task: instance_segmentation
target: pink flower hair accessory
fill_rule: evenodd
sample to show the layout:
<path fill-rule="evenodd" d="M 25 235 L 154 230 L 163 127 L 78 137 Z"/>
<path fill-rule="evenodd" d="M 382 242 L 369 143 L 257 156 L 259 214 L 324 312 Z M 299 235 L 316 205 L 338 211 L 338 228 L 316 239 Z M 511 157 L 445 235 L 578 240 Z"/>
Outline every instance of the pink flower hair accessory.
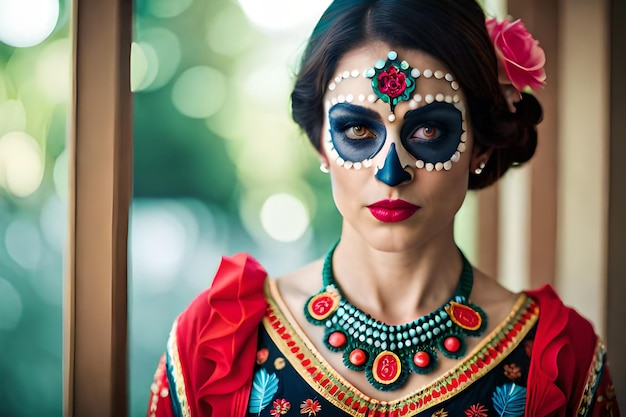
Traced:
<path fill-rule="evenodd" d="M 513 21 L 506 19 L 499 21 L 495 18 L 491 17 L 486 19 L 486 26 L 499 60 L 499 79 L 511 111 L 515 111 L 514 103 L 520 100 L 522 91 L 535 91 L 543 87 L 546 79 L 546 75 L 544 67 L 546 59 L 544 50 L 539 46 L 539 42 L 529 33 L 520 19 Z"/>

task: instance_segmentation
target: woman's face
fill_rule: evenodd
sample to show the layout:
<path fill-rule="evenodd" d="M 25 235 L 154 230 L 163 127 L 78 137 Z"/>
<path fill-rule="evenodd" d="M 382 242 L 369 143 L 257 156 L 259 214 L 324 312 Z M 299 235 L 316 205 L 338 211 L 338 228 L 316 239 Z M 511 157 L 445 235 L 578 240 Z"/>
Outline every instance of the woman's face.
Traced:
<path fill-rule="evenodd" d="M 393 251 L 421 245 L 436 238 L 452 238 L 453 220 L 466 195 L 469 171 L 478 161 L 471 161 L 472 142 L 462 92 L 447 68 L 435 58 L 420 51 L 393 49 L 383 43 L 375 43 L 349 52 L 339 62 L 336 75 L 328 86 L 325 95 L 325 118 L 322 133 L 322 157 L 329 166 L 335 203 L 344 219 L 344 228 L 349 228 L 380 250 Z"/>

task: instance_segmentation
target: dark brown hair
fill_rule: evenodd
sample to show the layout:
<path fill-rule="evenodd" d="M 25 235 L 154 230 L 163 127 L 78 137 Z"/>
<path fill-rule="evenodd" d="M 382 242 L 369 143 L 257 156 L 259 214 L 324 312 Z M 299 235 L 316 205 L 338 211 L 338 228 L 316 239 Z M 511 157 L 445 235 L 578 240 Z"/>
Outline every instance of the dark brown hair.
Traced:
<path fill-rule="evenodd" d="M 466 98 L 472 131 L 476 144 L 484 149 L 493 148 L 493 153 L 481 175 L 470 174 L 468 188 L 480 189 L 493 183 L 511 167 L 528 161 L 534 153 L 537 141 L 536 126 L 542 118 L 542 107 L 533 95 L 523 94 L 515 113 L 510 113 L 498 82 L 496 55 L 485 26 L 485 16 L 481 7 L 473 0 L 335 0 L 323 14 L 310 37 L 302 58 L 294 89 L 291 96 L 292 116 L 316 148 L 320 149 L 320 134 L 324 119 L 323 100 L 327 85 L 335 73 L 338 61 L 349 51 L 372 41 L 382 41 L 395 47 L 421 50 L 435 57 L 447 66 L 457 79 Z"/>

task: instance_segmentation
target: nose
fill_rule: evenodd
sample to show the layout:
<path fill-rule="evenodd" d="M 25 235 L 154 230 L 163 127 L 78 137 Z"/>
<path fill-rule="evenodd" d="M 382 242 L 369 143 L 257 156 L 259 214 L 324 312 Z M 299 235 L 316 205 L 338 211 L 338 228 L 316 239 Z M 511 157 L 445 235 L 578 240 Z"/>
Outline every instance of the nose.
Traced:
<path fill-rule="evenodd" d="M 406 181 L 410 181 L 412 178 L 411 174 L 405 170 L 402 166 L 394 143 L 392 143 L 389 151 L 385 159 L 383 167 L 376 172 L 375 177 L 380 181 L 390 186 L 397 186 Z"/>

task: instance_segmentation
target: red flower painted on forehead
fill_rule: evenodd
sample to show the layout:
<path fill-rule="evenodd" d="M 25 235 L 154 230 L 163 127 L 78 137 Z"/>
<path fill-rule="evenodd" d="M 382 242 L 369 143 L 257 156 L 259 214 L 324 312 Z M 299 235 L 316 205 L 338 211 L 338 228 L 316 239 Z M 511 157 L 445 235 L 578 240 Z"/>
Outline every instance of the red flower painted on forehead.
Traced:
<path fill-rule="evenodd" d="M 390 105 L 391 114 L 393 115 L 395 107 L 400 101 L 405 101 L 410 100 L 411 93 L 414 91 L 416 84 L 416 79 L 419 75 L 419 71 L 409 66 L 408 62 L 399 60 L 396 51 L 389 51 L 386 60 L 378 60 L 373 67 L 365 71 L 364 75 L 368 78 L 372 78 L 372 88 L 375 94 L 382 100 Z"/>
<path fill-rule="evenodd" d="M 398 70 L 397 66 L 391 65 L 387 71 L 381 72 L 378 76 L 378 87 L 381 93 L 388 95 L 391 98 L 400 97 L 406 88 L 406 75 Z"/>

